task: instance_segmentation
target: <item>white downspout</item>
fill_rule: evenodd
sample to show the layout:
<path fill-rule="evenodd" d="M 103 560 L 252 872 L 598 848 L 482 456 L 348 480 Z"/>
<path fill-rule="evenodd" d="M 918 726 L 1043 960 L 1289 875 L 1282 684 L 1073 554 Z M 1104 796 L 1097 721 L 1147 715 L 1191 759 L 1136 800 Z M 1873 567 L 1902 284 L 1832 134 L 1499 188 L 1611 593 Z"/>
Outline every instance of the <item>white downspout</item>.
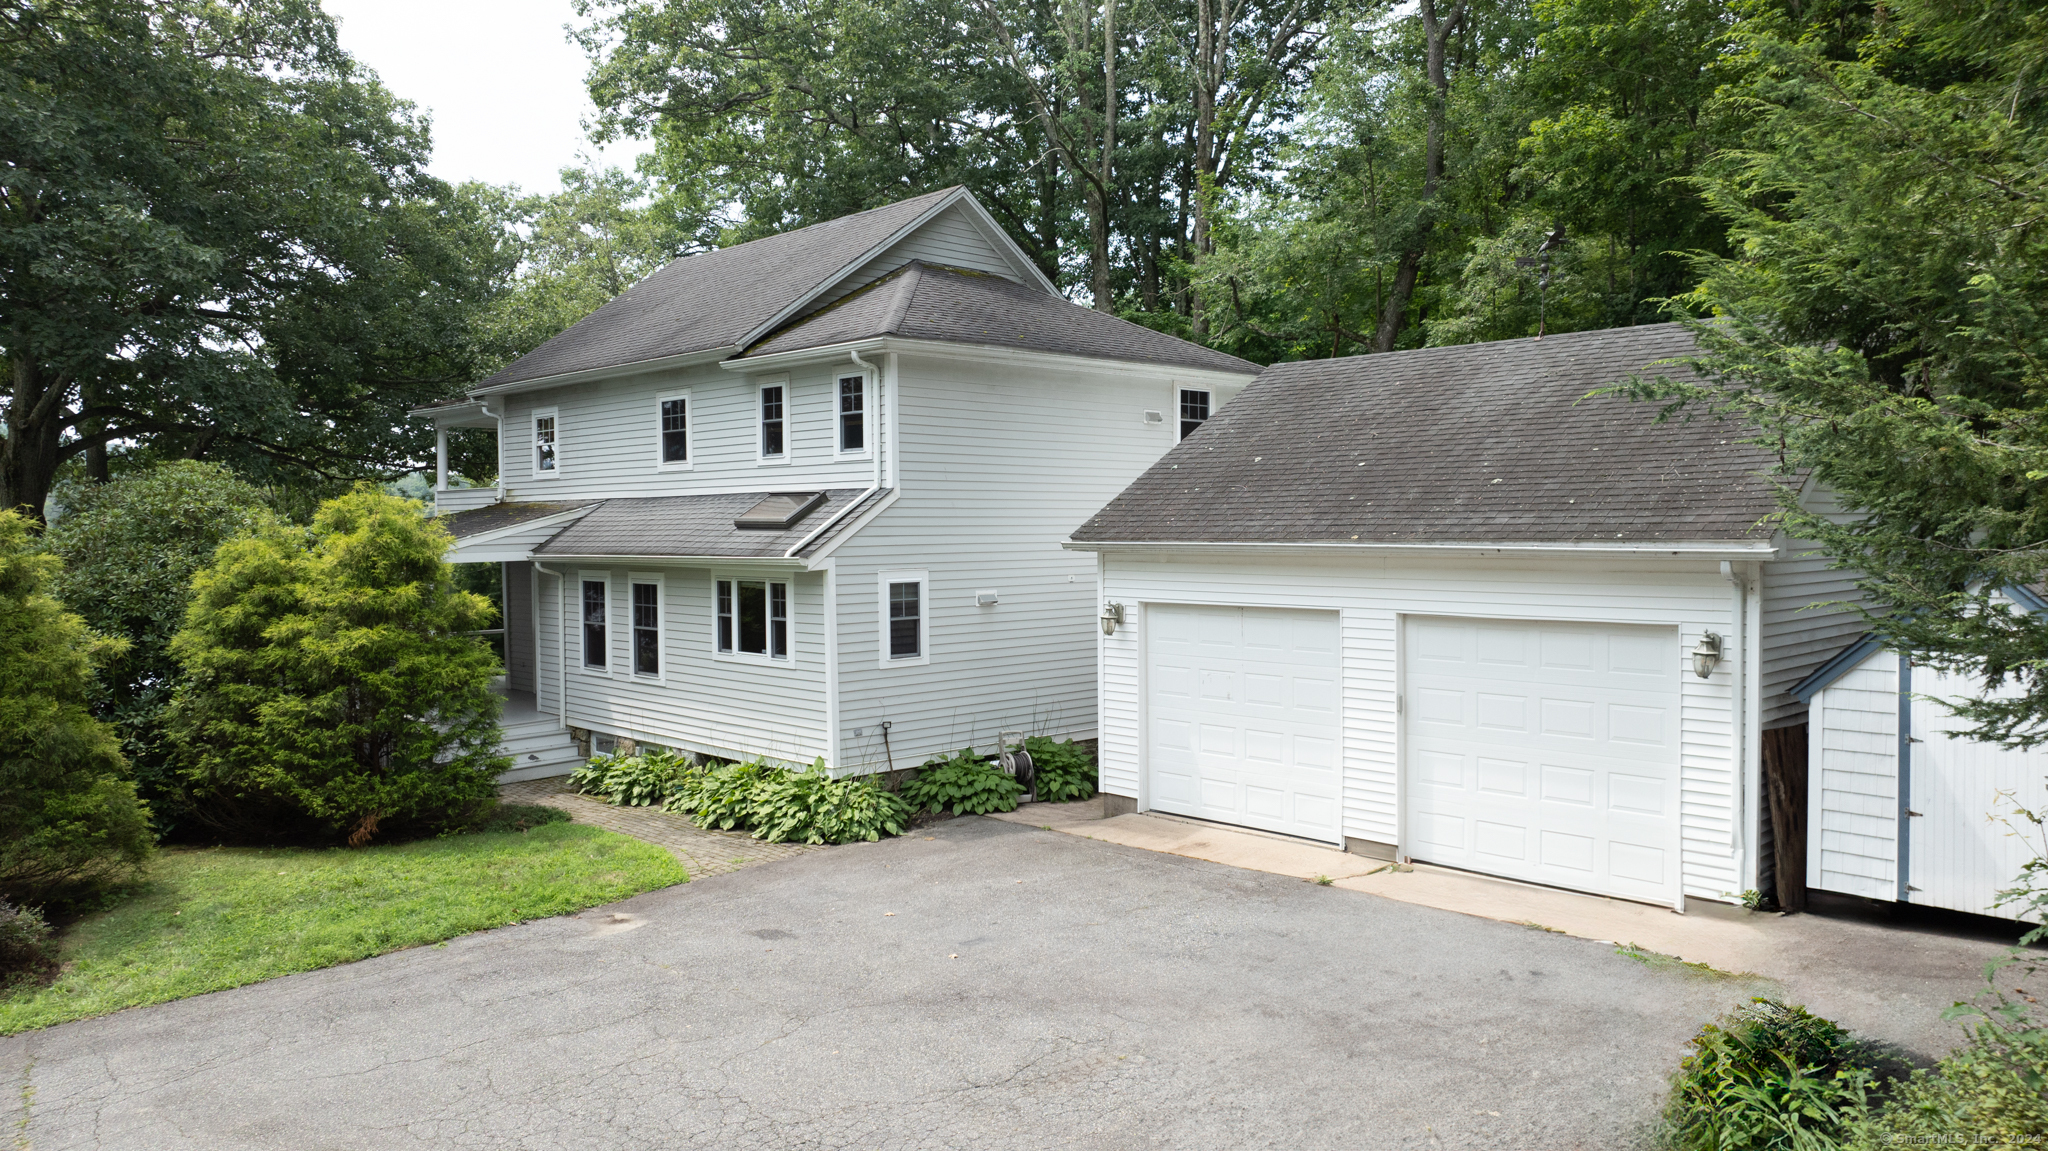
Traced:
<path fill-rule="evenodd" d="M 446 492 L 448 485 L 448 431 L 445 426 L 437 424 L 436 433 L 436 473 L 435 492 Z"/>
<path fill-rule="evenodd" d="M 1732 757 L 1730 851 L 1738 862 L 1738 876 L 1753 878 L 1753 871 L 1745 867 L 1749 797 L 1747 783 L 1747 696 L 1745 677 L 1749 651 L 1747 639 L 1747 589 L 1743 578 L 1731 561 L 1720 561 L 1721 574 L 1731 582 L 1731 635 L 1725 649 L 1732 658 L 1730 712 Z"/>
<path fill-rule="evenodd" d="M 479 399 L 479 408 L 482 414 L 497 421 L 496 452 L 499 458 L 496 502 L 503 502 L 507 491 L 503 451 L 503 412 L 493 413 L 488 406 L 488 399 Z"/>
<path fill-rule="evenodd" d="M 534 561 L 533 566 L 535 571 L 541 574 L 554 576 L 558 582 L 558 653 L 560 657 L 558 685 L 558 715 L 561 726 L 567 728 L 566 717 L 567 673 L 568 666 L 566 636 L 567 625 L 566 604 L 566 573 L 549 571 L 538 561 Z"/>
<path fill-rule="evenodd" d="M 785 558 L 794 558 L 807 546 L 844 519 L 880 488 L 882 483 L 882 452 L 881 419 L 873 420 L 870 450 L 873 467 L 873 477 L 868 488 L 785 552 Z M 867 380 L 872 381 L 876 399 L 876 417 L 880 416 L 882 404 L 881 373 L 856 350 L 849 350 L 853 363 L 862 369 Z"/>

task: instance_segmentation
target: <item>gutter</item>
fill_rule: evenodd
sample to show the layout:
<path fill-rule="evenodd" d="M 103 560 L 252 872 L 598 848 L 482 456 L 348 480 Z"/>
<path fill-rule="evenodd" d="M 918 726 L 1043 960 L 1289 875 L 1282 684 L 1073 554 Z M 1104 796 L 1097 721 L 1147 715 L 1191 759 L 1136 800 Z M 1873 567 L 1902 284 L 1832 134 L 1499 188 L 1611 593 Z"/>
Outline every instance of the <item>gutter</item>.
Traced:
<path fill-rule="evenodd" d="M 785 558 L 795 558 L 808 546 L 842 521 L 882 487 L 882 465 L 883 437 L 877 433 L 871 440 L 869 453 L 873 464 L 873 476 L 870 485 L 845 507 L 832 516 L 784 553 Z M 885 402 L 883 398 L 882 373 L 871 363 L 863 359 L 858 348 L 849 349 L 853 364 L 862 369 L 866 378 L 875 382 L 874 393 L 877 401 L 875 415 L 880 416 Z M 875 419 L 875 431 L 879 432 L 883 421 Z"/>
<path fill-rule="evenodd" d="M 566 603 L 566 573 L 549 571 L 537 559 L 533 563 L 534 571 L 553 576 L 558 580 L 558 621 L 560 628 L 558 635 L 558 649 L 560 657 L 559 677 L 558 720 L 562 727 L 566 728 L 567 669 L 568 665 L 566 640 L 567 628 Z"/>
<path fill-rule="evenodd" d="M 1769 544 L 1741 546 L 1724 543 L 1696 542 L 1652 544 L 1612 544 L 1529 542 L 1427 543 L 1395 543 L 1339 541 L 1269 541 L 1247 542 L 1198 541 L 1124 541 L 1086 542 L 1067 539 L 1060 542 L 1063 549 L 1084 552 L 1134 551 L 1141 552 L 1181 550 L 1188 551 L 1286 554 L 1291 552 L 1340 554 L 1346 552 L 1438 554 L 1527 554 L 1573 556 L 1682 556 L 1687 558 L 1756 561 L 1776 558 L 1778 549 Z"/>

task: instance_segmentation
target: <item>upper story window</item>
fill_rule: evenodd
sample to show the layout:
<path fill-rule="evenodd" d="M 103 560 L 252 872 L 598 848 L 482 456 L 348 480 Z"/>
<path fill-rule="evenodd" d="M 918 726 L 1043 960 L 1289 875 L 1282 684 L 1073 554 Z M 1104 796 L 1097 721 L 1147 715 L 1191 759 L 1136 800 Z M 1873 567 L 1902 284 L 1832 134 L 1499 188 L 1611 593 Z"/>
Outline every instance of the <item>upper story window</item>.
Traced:
<path fill-rule="evenodd" d="M 659 461 L 664 466 L 687 464 L 690 460 L 688 396 L 678 395 L 660 398 L 658 410 L 659 430 Z"/>
<path fill-rule="evenodd" d="M 553 476 L 558 472 L 558 440 L 557 413 L 553 410 L 536 413 L 534 420 L 532 471 L 536 477 Z"/>
<path fill-rule="evenodd" d="M 607 583 L 602 579 L 585 578 L 582 582 L 582 610 L 583 664 L 586 668 L 601 669 L 606 668 L 607 610 Z"/>
<path fill-rule="evenodd" d="M 882 572 L 878 579 L 881 603 L 880 663 L 884 666 L 926 663 L 929 656 L 929 577 L 925 572 Z"/>
<path fill-rule="evenodd" d="M 660 585 L 651 577 L 635 577 L 631 585 L 632 609 L 632 655 L 633 673 L 639 676 L 658 677 L 660 673 L 661 627 Z"/>
<path fill-rule="evenodd" d="M 759 453 L 763 461 L 780 461 L 786 459 L 786 385 L 764 385 L 759 390 L 760 403 Z"/>
<path fill-rule="evenodd" d="M 1211 393 L 1206 390 L 1182 388 L 1179 392 L 1179 409 L 1180 413 L 1179 436 L 1183 439 L 1190 435 L 1209 418 L 1211 407 Z"/>
<path fill-rule="evenodd" d="M 716 649 L 719 653 L 756 655 L 779 660 L 789 659 L 789 586 L 785 581 L 716 580 Z"/>
<path fill-rule="evenodd" d="M 865 378 L 859 374 L 838 379 L 838 450 L 844 454 L 865 451 Z"/>

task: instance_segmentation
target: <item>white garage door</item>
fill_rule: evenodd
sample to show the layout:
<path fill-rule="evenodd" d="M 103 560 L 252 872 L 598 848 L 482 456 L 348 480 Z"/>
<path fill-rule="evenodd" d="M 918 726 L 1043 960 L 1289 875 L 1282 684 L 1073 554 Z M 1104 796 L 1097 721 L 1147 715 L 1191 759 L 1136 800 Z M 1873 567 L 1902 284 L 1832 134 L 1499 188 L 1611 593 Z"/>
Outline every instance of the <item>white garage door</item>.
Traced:
<path fill-rule="evenodd" d="M 1149 801 L 1153 809 L 1334 842 L 1340 837 L 1340 700 L 1337 613 L 1201 606 L 1150 606 L 1146 612 Z"/>
<path fill-rule="evenodd" d="M 1418 859 L 1590 892 L 1661 902 L 1673 901 L 1678 889 L 1678 659 L 1676 629 L 1412 618 L 1405 625 L 1406 847 Z"/>

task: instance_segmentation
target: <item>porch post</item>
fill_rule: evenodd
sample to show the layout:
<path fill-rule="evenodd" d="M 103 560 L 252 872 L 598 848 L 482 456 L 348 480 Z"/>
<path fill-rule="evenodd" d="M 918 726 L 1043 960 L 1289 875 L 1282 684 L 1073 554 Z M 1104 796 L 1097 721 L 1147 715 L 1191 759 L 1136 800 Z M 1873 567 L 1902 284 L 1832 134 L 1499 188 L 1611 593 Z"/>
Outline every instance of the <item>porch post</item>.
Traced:
<path fill-rule="evenodd" d="M 436 426 L 436 491 L 446 491 L 448 486 L 448 432 L 445 426 Z"/>

